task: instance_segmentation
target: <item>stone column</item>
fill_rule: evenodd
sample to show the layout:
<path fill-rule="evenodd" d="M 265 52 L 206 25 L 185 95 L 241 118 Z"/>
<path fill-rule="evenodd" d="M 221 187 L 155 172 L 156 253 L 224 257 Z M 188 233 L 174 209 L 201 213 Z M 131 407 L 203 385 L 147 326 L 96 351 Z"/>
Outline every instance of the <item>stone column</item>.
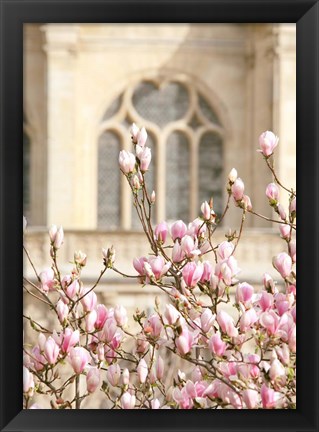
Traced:
<path fill-rule="evenodd" d="M 274 74 L 275 78 L 274 93 L 274 128 L 277 134 L 280 138 L 278 147 L 276 150 L 276 162 L 275 166 L 280 181 L 288 188 L 296 188 L 296 28 L 295 24 L 282 24 L 276 28 L 276 48 L 274 60 Z M 288 201 L 289 194 L 281 189 L 281 201 L 285 207 L 288 206 Z"/>
<path fill-rule="evenodd" d="M 76 228 L 76 216 L 77 212 L 75 198 L 78 185 L 76 177 L 76 148 L 77 144 L 75 138 L 75 110 L 77 46 L 78 36 L 78 29 L 77 25 L 47 24 L 42 27 L 45 39 L 44 49 L 47 55 L 47 150 L 48 157 L 47 174 L 47 224 L 61 224 L 65 228 Z"/>
<path fill-rule="evenodd" d="M 41 226 L 46 225 L 46 205 L 47 201 L 46 190 L 46 127 L 47 121 L 45 77 L 46 71 L 46 57 L 42 47 L 42 35 L 38 24 L 25 24 L 24 29 L 23 87 L 24 130 L 30 139 L 30 214 L 28 215 L 28 224 L 34 226 Z"/>
<path fill-rule="evenodd" d="M 247 82 L 247 138 L 250 144 L 250 155 L 246 155 L 250 160 L 250 172 L 246 174 L 251 180 L 251 197 L 253 206 L 256 211 L 266 216 L 270 217 L 272 213 L 265 196 L 265 190 L 268 183 L 272 181 L 271 173 L 263 160 L 261 155 L 257 152 L 259 135 L 264 131 L 269 130 L 273 130 L 273 92 L 273 26 L 258 25 L 254 25 L 250 28 L 251 34 L 251 43 L 248 53 L 247 61 L 248 65 Z M 254 216 L 251 220 L 252 227 L 270 227 L 269 222 Z"/>

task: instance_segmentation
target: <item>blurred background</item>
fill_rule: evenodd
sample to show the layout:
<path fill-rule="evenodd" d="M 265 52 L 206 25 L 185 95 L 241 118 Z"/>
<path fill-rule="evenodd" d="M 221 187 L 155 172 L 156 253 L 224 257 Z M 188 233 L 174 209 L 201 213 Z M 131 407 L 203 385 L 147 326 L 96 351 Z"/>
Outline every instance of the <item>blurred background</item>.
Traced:
<path fill-rule="evenodd" d="M 135 214 L 129 189 L 118 167 L 118 151 L 131 148 L 129 128 L 132 122 L 147 129 L 149 136 L 147 145 L 152 148 L 152 162 L 147 177 L 150 192 L 156 190 L 155 222 L 183 219 L 187 224 L 199 214 L 201 203 L 213 196 L 215 213 L 220 214 L 226 201 L 226 183 L 229 172 L 234 166 L 245 183 L 245 193 L 250 196 L 254 210 L 267 216 L 272 215 L 264 190 L 272 178 L 257 150 L 259 133 L 272 129 L 280 138 L 276 153 L 275 167 L 282 183 L 295 188 L 296 163 L 296 28 L 293 24 L 28 24 L 24 28 L 24 213 L 28 221 L 26 245 L 37 269 L 41 271 L 50 266 L 48 227 L 52 224 L 63 225 L 66 239 L 59 253 L 61 271 L 64 275 L 71 271 L 74 250 L 81 250 L 89 256 L 83 274 L 83 282 L 91 287 L 102 268 L 102 249 L 115 245 L 118 269 L 130 274 L 136 274 L 132 265 L 133 258 L 147 254 L 149 250 Z M 271 257 L 286 247 L 278 235 L 278 225 L 260 219 L 247 217 L 244 235 L 236 253 L 242 272 L 239 278 L 260 287 L 264 271 L 276 276 L 271 264 Z M 133 314 L 137 306 L 152 309 L 155 290 L 151 287 L 142 287 L 109 271 L 103 278 L 97 289 L 100 301 L 111 307 L 120 302 Z M 239 229 L 241 212 L 233 207 L 216 234 L 216 244 L 224 239 L 228 228 Z M 34 281 L 33 270 L 25 260 L 24 274 Z M 36 316 L 46 316 L 38 305 L 33 311 Z M 287 207 L 287 195 L 281 194 L 281 202 Z M 34 308 L 28 298 L 24 307 Z"/>

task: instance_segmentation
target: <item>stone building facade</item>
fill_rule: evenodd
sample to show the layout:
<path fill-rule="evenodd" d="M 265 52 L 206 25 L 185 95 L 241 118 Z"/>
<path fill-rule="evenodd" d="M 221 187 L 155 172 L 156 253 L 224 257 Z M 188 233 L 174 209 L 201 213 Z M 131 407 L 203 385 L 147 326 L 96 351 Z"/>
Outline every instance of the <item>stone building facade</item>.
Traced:
<path fill-rule="evenodd" d="M 25 243 L 39 270 L 49 266 L 48 227 L 52 224 L 63 225 L 65 232 L 65 243 L 60 253 L 61 271 L 69 273 L 74 250 L 83 250 L 88 256 L 88 263 L 83 275 L 85 284 L 92 284 L 102 267 L 101 248 L 114 245 L 117 252 L 117 266 L 128 273 L 133 272 L 132 259 L 149 252 L 134 215 L 129 189 L 120 175 L 118 167 L 118 151 L 130 148 L 129 126 L 133 121 L 147 129 L 153 156 L 152 170 L 147 174 L 152 189 L 156 190 L 157 204 L 154 222 L 181 219 L 192 221 L 199 211 L 201 202 L 213 196 L 217 213 L 221 211 L 226 192 L 225 187 L 228 172 L 235 166 L 257 212 L 271 216 L 264 188 L 272 180 L 257 150 L 259 133 L 272 129 L 280 138 L 280 145 L 276 151 L 276 169 L 280 178 L 289 186 L 295 187 L 296 159 L 296 27 L 290 24 L 115 24 L 27 24 L 24 30 L 24 206 L 29 225 Z M 278 234 L 278 227 L 258 218 L 247 217 L 245 234 L 236 254 L 242 271 L 241 279 L 259 285 L 264 271 L 274 274 L 270 258 L 284 248 Z M 110 272 L 102 280 L 98 290 L 105 304 L 113 305 L 121 301 L 130 311 L 142 303 L 151 309 L 154 299 L 154 290 L 150 287 L 142 288 Z M 216 243 L 223 240 L 228 227 L 238 230 L 241 214 L 233 207 L 216 237 Z M 32 267 L 25 261 L 25 274 L 32 279 Z M 287 206 L 287 197 L 282 193 L 282 201 Z"/>

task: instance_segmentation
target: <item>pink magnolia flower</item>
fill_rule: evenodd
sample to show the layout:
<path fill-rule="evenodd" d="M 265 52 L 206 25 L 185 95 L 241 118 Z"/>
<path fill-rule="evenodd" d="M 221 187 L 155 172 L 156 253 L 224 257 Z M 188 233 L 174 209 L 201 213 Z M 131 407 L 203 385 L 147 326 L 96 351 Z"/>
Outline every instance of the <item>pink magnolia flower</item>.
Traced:
<path fill-rule="evenodd" d="M 79 341 L 80 335 L 78 330 L 73 331 L 71 328 L 66 328 L 63 333 L 62 337 L 61 348 L 62 352 L 66 353 L 70 352 L 70 349 L 74 347 Z"/>
<path fill-rule="evenodd" d="M 276 393 L 273 389 L 269 388 L 265 383 L 261 387 L 261 393 L 260 391 L 262 402 L 263 408 L 266 409 L 271 409 L 275 407 L 277 401 L 280 396 L 280 394 Z"/>
<path fill-rule="evenodd" d="M 100 371 L 98 368 L 94 367 L 93 367 L 89 369 L 86 379 L 87 389 L 89 393 L 92 393 L 96 391 L 100 384 Z"/>
<path fill-rule="evenodd" d="M 179 311 L 172 305 L 170 304 L 166 304 L 165 306 L 165 310 L 164 315 L 168 322 L 168 324 L 172 325 L 175 324 L 178 319 L 181 315 Z"/>
<path fill-rule="evenodd" d="M 54 290 L 54 282 L 55 284 L 54 277 L 54 272 L 52 268 L 48 268 L 40 273 L 39 276 L 41 283 L 41 289 L 45 292 L 51 291 Z"/>
<path fill-rule="evenodd" d="M 257 391 L 252 389 L 245 389 L 242 393 L 243 400 L 245 404 L 248 409 L 255 409 L 257 406 L 259 402 L 259 395 Z"/>
<path fill-rule="evenodd" d="M 260 150 L 257 151 L 261 152 L 264 156 L 268 157 L 272 154 L 275 148 L 278 144 L 279 139 L 274 133 L 270 131 L 266 131 L 261 134 L 259 138 L 259 142 Z"/>
<path fill-rule="evenodd" d="M 188 224 L 188 228 L 186 234 L 192 237 L 198 237 L 196 238 L 202 237 L 205 233 L 207 229 L 206 224 L 203 224 L 203 220 L 201 218 L 197 218 L 192 221 L 192 222 Z"/>
<path fill-rule="evenodd" d="M 285 239 L 289 239 L 291 233 L 291 229 L 290 225 L 284 224 L 280 224 L 279 227 L 280 233 L 282 238 Z"/>
<path fill-rule="evenodd" d="M 280 361 L 276 358 L 272 361 L 268 374 L 269 373 L 270 380 L 281 386 L 285 384 L 286 380 L 286 372 L 284 367 Z"/>
<path fill-rule="evenodd" d="M 283 208 L 282 204 L 279 203 L 277 206 L 277 209 L 281 219 L 284 221 L 286 221 L 286 213 L 284 207 Z"/>
<path fill-rule="evenodd" d="M 285 252 L 282 252 L 273 258 L 273 265 L 276 270 L 280 273 L 283 278 L 285 278 L 290 275 L 290 274 L 292 270 L 292 260 L 290 256 Z"/>
<path fill-rule="evenodd" d="M 233 184 L 236 180 L 238 176 L 237 170 L 235 168 L 231 168 L 233 169 L 229 172 L 228 179 L 231 184 Z"/>
<path fill-rule="evenodd" d="M 263 282 L 265 289 L 272 292 L 273 294 L 275 291 L 275 286 L 274 282 L 272 278 L 268 273 L 264 273 L 263 278 Z"/>
<path fill-rule="evenodd" d="M 141 276 L 145 276 L 145 270 L 144 266 L 145 262 L 148 262 L 146 257 L 141 257 L 139 258 L 134 258 L 133 263 L 133 265 L 135 269 L 139 274 Z"/>
<path fill-rule="evenodd" d="M 241 316 L 240 321 L 240 331 L 242 332 L 246 332 L 257 320 L 258 322 L 258 317 L 256 312 L 254 308 L 252 308 L 248 310 Z"/>
<path fill-rule="evenodd" d="M 89 289 L 88 287 L 81 292 L 81 298 L 84 294 L 85 296 L 81 299 L 81 303 L 84 311 L 87 312 L 91 311 L 96 307 L 97 301 L 97 297 L 94 291 Z"/>
<path fill-rule="evenodd" d="M 238 336 L 238 331 L 234 324 L 233 318 L 226 312 L 222 310 L 219 310 L 217 314 L 217 320 L 223 332 L 227 334 L 230 337 L 234 337 Z"/>
<path fill-rule="evenodd" d="M 137 368 L 137 372 L 138 378 L 140 382 L 141 383 L 145 383 L 148 373 L 148 369 L 147 364 L 144 358 L 142 358 L 139 363 Z"/>
<path fill-rule="evenodd" d="M 172 254 L 172 259 L 174 263 L 178 263 L 182 261 L 185 257 L 185 253 L 182 248 L 178 240 L 176 240 L 173 247 Z"/>
<path fill-rule="evenodd" d="M 207 201 L 206 201 L 201 204 L 201 209 L 203 216 L 204 220 L 209 221 L 211 218 L 211 209 Z"/>
<path fill-rule="evenodd" d="M 182 275 L 184 280 L 186 284 L 189 288 L 194 288 L 201 278 L 204 270 L 202 263 L 188 262 L 185 266 L 182 271 Z"/>
<path fill-rule="evenodd" d="M 110 365 L 107 371 L 107 378 L 110 384 L 114 387 L 115 387 L 118 385 L 120 378 L 121 374 L 121 370 L 118 364 L 114 364 Z"/>
<path fill-rule="evenodd" d="M 180 408 L 183 409 L 191 409 L 193 406 L 193 402 L 191 398 L 189 396 L 185 388 L 185 386 L 181 391 L 177 386 L 173 391 L 173 399 L 174 399 L 176 403 L 178 403 Z"/>
<path fill-rule="evenodd" d="M 263 312 L 264 311 L 269 310 L 273 305 L 274 299 L 273 295 L 265 291 L 262 291 L 260 301 L 259 299 L 259 304 Z"/>
<path fill-rule="evenodd" d="M 176 239 L 182 239 L 186 233 L 187 229 L 186 225 L 185 224 L 182 220 L 178 220 L 172 225 L 170 230 L 172 239 L 175 242 Z"/>
<path fill-rule="evenodd" d="M 83 252 L 81 250 L 74 252 L 74 262 L 82 267 L 84 267 L 86 265 L 87 259 L 87 255 Z"/>
<path fill-rule="evenodd" d="M 269 183 L 266 189 L 266 195 L 269 200 L 274 202 L 278 201 L 279 197 L 279 190 L 278 186 L 274 183 Z"/>
<path fill-rule="evenodd" d="M 237 287 L 236 292 L 235 298 L 237 303 L 242 303 L 246 306 L 251 300 L 254 292 L 254 288 L 249 284 L 246 282 L 242 282 L 244 283 L 239 283 Z"/>
<path fill-rule="evenodd" d="M 32 353 L 32 357 L 31 361 L 35 370 L 38 371 L 42 370 L 47 363 L 48 363 L 47 360 L 42 353 L 44 351 L 37 346 L 37 344 L 32 350 L 31 355 Z"/>
<path fill-rule="evenodd" d="M 124 385 L 128 385 L 130 381 L 130 374 L 128 369 L 126 367 L 123 371 L 122 376 L 122 380 Z"/>
<path fill-rule="evenodd" d="M 292 305 L 294 300 L 294 296 L 292 294 L 288 295 L 288 296 L 282 293 L 276 294 L 275 301 L 276 306 L 279 316 L 281 316 L 290 309 Z"/>
<path fill-rule="evenodd" d="M 266 329 L 269 335 L 275 335 L 277 331 L 280 323 L 278 315 L 272 310 L 271 310 L 267 312 L 263 312 L 260 316 L 259 321 L 262 326 Z"/>
<path fill-rule="evenodd" d="M 290 359 L 290 352 L 289 348 L 287 344 L 282 344 L 284 345 L 275 347 L 276 353 L 279 358 L 284 365 L 289 365 Z"/>
<path fill-rule="evenodd" d="M 231 191 L 232 189 L 232 194 L 236 202 L 237 201 L 241 201 L 243 197 L 244 193 L 244 183 L 241 178 L 237 178 L 233 185 L 232 186 Z"/>
<path fill-rule="evenodd" d="M 151 402 L 151 408 L 154 409 L 159 409 L 160 407 L 160 401 L 156 398 L 157 399 L 153 399 Z"/>
<path fill-rule="evenodd" d="M 113 338 L 114 338 L 115 334 L 117 331 L 117 327 L 115 319 L 112 316 L 105 321 L 103 328 L 101 333 L 100 331 L 100 339 L 108 343 L 111 343 Z"/>
<path fill-rule="evenodd" d="M 142 173 L 146 172 L 148 170 L 151 160 L 151 150 L 149 147 L 145 147 L 142 149 L 143 150 L 139 152 L 138 157 L 140 161 L 140 169 Z"/>
<path fill-rule="evenodd" d="M 135 395 L 132 395 L 128 392 L 126 392 L 122 395 L 121 400 L 121 405 L 123 409 L 134 409 L 136 401 Z"/>
<path fill-rule="evenodd" d="M 232 254 L 234 249 L 234 245 L 233 243 L 228 241 L 223 241 L 225 242 L 220 243 L 218 247 L 217 252 L 221 260 L 225 260 L 229 258 Z"/>
<path fill-rule="evenodd" d="M 297 262 L 296 261 L 296 242 L 297 241 L 294 240 L 290 241 L 289 246 L 289 254 L 291 258 L 293 263 Z"/>
<path fill-rule="evenodd" d="M 73 299 L 75 296 L 75 295 L 79 293 L 80 288 L 79 283 L 77 279 L 73 280 L 71 275 L 66 275 L 62 280 L 62 288 L 69 298 Z"/>
<path fill-rule="evenodd" d="M 134 144 L 138 143 L 137 142 L 138 135 L 140 130 L 139 129 L 138 127 L 134 122 L 131 126 L 130 131 L 131 137 Z"/>
<path fill-rule="evenodd" d="M 144 147 L 146 143 L 147 139 L 147 133 L 145 127 L 142 127 L 139 131 L 137 135 L 137 143 L 140 147 Z"/>
<path fill-rule="evenodd" d="M 71 365 L 73 369 L 76 374 L 80 374 L 85 368 L 87 366 L 90 359 L 90 356 L 88 352 L 85 348 L 81 347 L 75 347 L 70 350 L 69 358 Z"/>
<path fill-rule="evenodd" d="M 142 354 L 147 350 L 149 346 L 149 342 L 147 341 L 145 337 L 139 337 L 136 341 L 136 351 L 140 354 Z"/>
<path fill-rule="evenodd" d="M 192 258 L 196 255 L 200 255 L 201 252 L 200 251 L 198 248 L 198 240 L 188 235 L 185 235 L 182 240 L 181 243 L 181 247 L 187 258 Z"/>
<path fill-rule="evenodd" d="M 258 366 L 258 364 L 260 361 L 260 356 L 256 354 L 248 354 L 247 358 L 247 362 L 249 362 L 250 372 L 251 377 L 256 378 L 260 375 L 260 370 Z"/>
<path fill-rule="evenodd" d="M 296 197 L 294 197 L 291 201 L 289 207 L 289 211 L 291 214 L 296 213 Z"/>
<path fill-rule="evenodd" d="M 159 255 L 159 256 L 154 257 L 150 257 L 148 260 L 148 264 L 150 265 L 152 272 L 154 275 L 156 280 L 160 280 L 167 272 L 171 266 L 171 263 L 169 262 L 166 263 L 163 257 Z M 144 267 L 146 270 L 145 266 L 145 262 Z"/>
<path fill-rule="evenodd" d="M 64 234 L 62 226 L 59 227 L 59 229 L 56 225 L 52 225 L 49 231 L 49 234 L 52 246 L 56 249 L 59 249 L 61 246 L 63 242 L 64 238 Z"/>
<path fill-rule="evenodd" d="M 181 335 L 177 337 L 175 343 L 176 343 L 176 347 L 179 353 L 183 355 L 185 355 L 191 351 L 193 343 L 193 337 L 186 326 L 185 326 L 182 331 Z"/>
<path fill-rule="evenodd" d="M 114 317 L 118 326 L 122 327 L 126 325 L 128 321 L 128 318 L 126 309 L 121 305 L 117 305 L 114 309 Z"/>
<path fill-rule="evenodd" d="M 208 261 L 204 261 L 203 264 L 203 273 L 200 280 L 202 282 L 206 282 L 210 281 L 210 279 L 212 272 L 212 266 L 210 262 Z"/>
<path fill-rule="evenodd" d="M 57 360 L 59 353 L 59 347 L 55 341 L 50 335 L 49 337 L 45 343 L 44 349 L 44 353 L 47 360 L 49 364 L 55 364 Z"/>
<path fill-rule="evenodd" d="M 102 304 L 98 304 L 96 308 L 97 315 L 95 323 L 95 327 L 96 329 L 100 329 L 103 328 L 104 324 L 105 324 L 106 320 L 109 316 L 109 312 L 106 307 Z"/>
<path fill-rule="evenodd" d="M 92 311 L 88 313 L 85 317 L 86 331 L 90 333 L 94 331 L 97 318 L 97 314 L 96 310 L 92 310 Z"/>
<path fill-rule="evenodd" d="M 211 351 L 212 352 L 218 356 L 222 357 L 224 354 L 227 347 L 227 344 L 222 340 L 219 332 L 216 332 L 215 334 L 211 336 L 208 346 Z"/>
<path fill-rule="evenodd" d="M 24 366 L 23 367 L 23 391 L 24 393 L 30 395 L 28 396 L 32 396 L 34 392 L 34 385 L 35 387 L 33 376 L 31 372 Z"/>
<path fill-rule="evenodd" d="M 154 231 L 155 235 L 155 239 L 160 242 L 164 244 L 166 240 L 168 232 L 168 227 L 166 222 L 161 222 L 156 226 Z"/>
<path fill-rule="evenodd" d="M 144 326 L 144 331 L 152 336 L 152 337 L 157 338 L 159 337 L 163 328 L 162 322 L 157 314 L 152 314 L 145 323 Z"/>
<path fill-rule="evenodd" d="M 60 322 L 63 323 L 66 318 L 67 318 L 69 311 L 67 304 L 65 304 L 60 298 L 57 303 L 56 308 L 58 316 Z"/>
<path fill-rule="evenodd" d="M 122 171 L 126 174 L 132 173 L 134 171 L 135 167 L 136 160 L 135 156 L 131 152 L 123 150 L 119 152 L 119 164 Z"/>
<path fill-rule="evenodd" d="M 288 335 L 288 345 L 290 350 L 294 353 L 296 352 L 296 326 L 297 325 L 293 324 L 290 329 Z"/>
<path fill-rule="evenodd" d="M 201 314 L 200 321 L 200 325 L 203 331 L 203 332 L 207 333 L 211 328 L 215 320 L 215 316 L 216 317 L 209 308 L 205 308 L 204 312 Z"/>
<path fill-rule="evenodd" d="M 251 211 L 252 209 L 252 205 L 251 200 L 249 196 L 244 194 L 242 198 L 243 203 L 245 210 Z"/>

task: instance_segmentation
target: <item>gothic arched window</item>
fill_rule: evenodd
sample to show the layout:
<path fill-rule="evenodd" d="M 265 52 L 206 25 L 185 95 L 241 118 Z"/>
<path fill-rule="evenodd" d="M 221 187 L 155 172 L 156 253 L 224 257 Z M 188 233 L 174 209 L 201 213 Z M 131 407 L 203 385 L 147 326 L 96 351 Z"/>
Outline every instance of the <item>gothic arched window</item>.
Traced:
<path fill-rule="evenodd" d="M 170 79 L 156 78 L 146 79 L 129 86 L 111 105 L 105 113 L 101 122 L 101 132 L 98 144 L 98 226 L 108 229 L 142 229 L 133 207 L 129 191 L 121 180 L 118 165 L 118 154 L 121 149 L 132 150 L 128 129 L 132 122 L 146 127 L 148 134 L 147 145 L 152 149 L 152 160 L 146 179 L 150 194 L 154 189 L 158 198 L 154 222 L 181 219 L 187 223 L 197 215 L 202 202 L 213 198 L 215 212 L 220 215 L 222 208 L 223 135 L 224 131 L 217 116 L 210 103 L 194 82 L 185 77 L 178 76 Z"/>

